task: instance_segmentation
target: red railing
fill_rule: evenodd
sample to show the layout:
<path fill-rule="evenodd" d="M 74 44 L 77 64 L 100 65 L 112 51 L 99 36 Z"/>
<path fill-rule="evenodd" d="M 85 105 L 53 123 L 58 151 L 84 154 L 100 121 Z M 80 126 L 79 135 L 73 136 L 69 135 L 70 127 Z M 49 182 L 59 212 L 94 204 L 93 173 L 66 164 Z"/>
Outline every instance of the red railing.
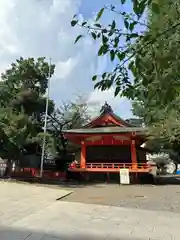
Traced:
<path fill-rule="evenodd" d="M 139 163 L 135 164 L 131 163 L 87 163 L 85 167 L 85 168 L 90 169 L 118 169 L 125 168 L 132 169 L 136 168 L 141 169 L 145 169 L 150 168 L 150 165 L 149 165 L 145 163 Z M 69 168 L 81 168 L 80 165 L 81 164 L 74 164 L 74 165 Z"/>

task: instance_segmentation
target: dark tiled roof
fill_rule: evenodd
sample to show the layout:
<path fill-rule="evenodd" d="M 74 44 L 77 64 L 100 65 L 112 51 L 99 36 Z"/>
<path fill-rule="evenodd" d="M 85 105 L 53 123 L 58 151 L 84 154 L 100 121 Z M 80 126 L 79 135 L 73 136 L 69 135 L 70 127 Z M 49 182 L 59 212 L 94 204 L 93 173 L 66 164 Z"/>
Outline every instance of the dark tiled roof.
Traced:
<path fill-rule="evenodd" d="M 110 133 L 125 133 L 134 132 L 138 135 L 142 135 L 146 134 L 147 130 L 147 128 L 133 127 L 102 127 L 100 128 L 83 128 L 79 129 L 65 130 L 64 133 L 68 133 L 81 134 L 95 134 L 99 133 L 103 134 Z"/>
<path fill-rule="evenodd" d="M 132 125 L 130 126 L 141 127 L 142 125 L 142 119 L 136 118 L 132 118 L 124 120 L 129 123 L 130 124 Z"/>

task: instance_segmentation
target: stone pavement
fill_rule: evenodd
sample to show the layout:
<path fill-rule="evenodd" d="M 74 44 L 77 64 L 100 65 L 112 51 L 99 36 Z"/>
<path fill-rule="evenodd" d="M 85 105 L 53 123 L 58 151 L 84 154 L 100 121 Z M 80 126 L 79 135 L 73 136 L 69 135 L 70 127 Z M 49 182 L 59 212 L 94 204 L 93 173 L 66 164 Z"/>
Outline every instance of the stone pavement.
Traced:
<path fill-rule="evenodd" d="M 52 204 L 57 201 L 55 200 L 57 199 L 67 195 L 73 191 L 71 191 L 51 188 L 38 186 L 38 187 L 28 184 L 17 183 L 0 181 L 0 225 L 4 225 L 4 224 L 8 226 L 18 220 L 28 216 L 31 214 L 35 213 L 41 209 L 43 209 Z"/>
<path fill-rule="evenodd" d="M 57 198 L 61 191 L 60 189 L 54 189 L 44 188 L 43 190 L 38 187 L 36 191 L 33 186 L 24 186 L 16 184 L 13 190 L 7 185 L 7 192 L 4 194 L 10 197 L 5 199 L 3 195 L 1 195 L 0 202 L 1 202 L 0 209 L 1 214 L 0 219 L 0 240 L 48 240 L 89 239 L 94 240 L 92 239 L 131 240 L 180 240 L 180 230 L 179 226 L 180 220 L 180 214 L 161 211 L 153 211 L 100 205 L 92 204 L 72 203 L 74 202 L 53 201 Z M 15 193 L 21 190 L 22 193 L 21 198 Z M 8 193 L 8 188 L 10 188 L 13 192 Z M 16 204 L 13 203 L 13 198 L 16 199 Z M 24 190 L 28 188 L 30 190 Z M 34 193 L 32 198 L 32 192 Z"/>
<path fill-rule="evenodd" d="M 76 238 L 89 239 L 135 239 L 144 240 L 148 239 L 157 240 L 163 239 L 164 240 L 180 240 L 180 234 L 179 224 L 180 220 L 180 214 L 176 214 L 167 212 L 155 212 L 151 211 L 125 208 L 106 206 L 76 203 L 62 202 L 57 202 L 52 205 L 38 212 L 20 220 L 11 225 L 15 229 L 21 229 L 25 230 L 29 233 L 34 233 L 25 239 L 30 240 L 40 240 L 41 238 L 37 239 L 35 233 L 42 233 L 46 235 L 45 239 L 48 240 L 55 238 L 59 239 L 63 236 Z"/>

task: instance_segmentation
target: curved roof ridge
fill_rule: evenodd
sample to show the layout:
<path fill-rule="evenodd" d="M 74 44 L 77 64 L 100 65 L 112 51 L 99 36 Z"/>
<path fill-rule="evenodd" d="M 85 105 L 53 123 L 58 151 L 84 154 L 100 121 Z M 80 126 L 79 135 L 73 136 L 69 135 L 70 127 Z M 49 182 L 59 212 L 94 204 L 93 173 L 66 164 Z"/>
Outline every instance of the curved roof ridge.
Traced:
<path fill-rule="evenodd" d="M 121 127 L 135 127 L 135 126 L 123 119 L 114 113 L 110 105 L 106 102 L 105 103 L 101 108 L 100 111 L 100 115 L 94 118 L 87 124 L 82 127 L 85 128 L 92 127 L 93 123 L 97 122 L 99 120 L 105 116 L 106 115 L 110 115 L 113 119 L 114 117 L 115 121 L 119 122 L 119 125 L 121 125 Z M 117 125 L 118 127 L 118 124 Z"/>

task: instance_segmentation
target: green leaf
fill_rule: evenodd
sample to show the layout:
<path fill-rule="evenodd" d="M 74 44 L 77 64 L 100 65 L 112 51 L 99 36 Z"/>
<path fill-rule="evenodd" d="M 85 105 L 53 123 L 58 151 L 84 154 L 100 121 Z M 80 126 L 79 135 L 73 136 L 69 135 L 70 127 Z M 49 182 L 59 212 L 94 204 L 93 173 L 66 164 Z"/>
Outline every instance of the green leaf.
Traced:
<path fill-rule="evenodd" d="M 125 24 L 126 29 L 129 29 L 129 23 L 125 18 L 124 22 L 124 26 Z"/>
<path fill-rule="evenodd" d="M 158 14 L 160 11 L 159 5 L 158 4 L 153 2 L 151 6 L 152 6 L 152 12 Z"/>
<path fill-rule="evenodd" d="M 119 60 L 121 61 L 125 59 L 126 55 L 126 53 L 125 52 L 121 52 L 117 54 Z"/>
<path fill-rule="evenodd" d="M 139 5 L 139 16 L 142 16 L 143 12 L 144 13 L 146 6 L 147 3 L 146 0 L 144 0 L 140 2 Z"/>
<path fill-rule="evenodd" d="M 95 75 L 92 77 L 92 81 L 96 81 L 97 77 L 97 75 Z"/>
<path fill-rule="evenodd" d="M 139 37 L 138 33 L 132 33 L 131 35 L 130 33 L 130 38 L 135 38 Z"/>
<path fill-rule="evenodd" d="M 138 17 L 138 19 L 141 17 L 144 12 L 147 5 L 147 0 L 143 0 L 139 1 L 138 0 L 134 0 L 133 3 L 133 8 L 134 12 Z"/>
<path fill-rule="evenodd" d="M 110 53 L 110 57 L 111 61 L 114 61 L 115 57 L 115 55 L 116 55 L 114 50 L 111 50 Z"/>
<path fill-rule="evenodd" d="M 101 28 L 101 24 L 97 23 L 95 23 L 94 26 L 97 26 L 95 27 Z"/>
<path fill-rule="evenodd" d="M 133 2 L 133 9 L 135 14 L 138 15 L 139 13 L 138 1 L 136 0 L 134 1 Z"/>
<path fill-rule="evenodd" d="M 115 29 L 116 25 L 116 21 L 115 23 L 114 19 L 111 25 L 111 29 Z"/>
<path fill-rule="evenodd" d="M 131 32 L 133 31 L 135 26 L 137 23 L 137 21 L 133 21 L 135 22 L 130 23 L 129 28 Z"/>
<path fill-rule="evenodd" d="M 103 33 L 107 33 L 109 31 L 107 29 L 103 29 L 102 32 Z"/>
<path fill-rule="evenodd" d="M 76 20 L 72 20 L 71 22 L 71 26 L 73 27 L 79 22 Z"/>
<path fill-rule="evenodd" d="M 103 80 L 106 76 L 107 74 L 105 71 L 102 75 Z"/>
<path fill-rule="evenodd" d="M 111 11 L 113 11 L 116 7 L 114 5 L 110 5 Z"/>
<path fill-rule="evenodd" d="M 104 45 L 102 45 L 99 50 L 98 52 L 98 56 L 104 55 L 103 54 Z"/>
<path fill-rule="evenodd" d="M 105 80 L 105 84 L 103 85 L 105 85 L 105 89 L 110 89 L 114 81 L 115 76 L 114 75 L 110 77 L 112 78 L 109 80 Z"/>
<path fill-rule="evenodd" d="M 93 32 L 91 32 L 91 35 L 94 40 L 96 40 L 96 34 Z"/>
<path fill-rule="evenodd" d="M 88 23 L 86 21 L 82 23 L 82 26 L 84 26 Z"/>
<path fill-rule="evenodd" d="M 102 40 L 103 44 L 106 44 L 107 43 L 109 39 L 103 34 L 102 36 Z"/>
<path fill-rule="evenodd" d="M 118 47 L 119 41 L 119 37 L 115 37 L 114 42 L 114 46 L 115 48 Z"/>
<path fill-rule="evenodd" d="M 110 30 L 108 34 L 109 38 L 110 37 L 114 34 L 114 30 Z"/>
<path fill-rule="evenodd" d="M 83 36 L 84 35 L 81 35 L 77 36 L 77 38 L 75 40 L 74 44 L 76 44 Z"/>
<path fill-rule="evenodd" d="M 121 4 L 124 4 L 126 1 L 127 0 L 121 0 Z"/>
<path fill-rule="evenodd" d="M 128 69 L 131 70 L 134 66 L 134 61 L 131 61 L 128 66 Z"/>
<path fill-rule="evenodd" d="M 97 89 L 101 88 L 102 84 L 103 86 L 103 81 L 99 81 L 101 82 L 97 82 L 94 86 L 94 89 L 98 88 Z"/>
<path fill-rule="evenodd" d="M 97 21 L 100 19 L 104 11 L 104 8 L 101 8 L 97 15 L 96 20 Z"/>
<path fill-rule="evenodd" d="M 121 89 L 120 85 L 119 87 L 118 85 L 115 90 L 114 95 L 115 97 L 120 93 Z"/>
<path fill-rule="evenodd" d="M 98 52 L 98 56 L 101 56 L 107 53 L 109 49 L 109 46 L 107 44 L 103 44 L 100 48 Z"/>
<path fill-rule="evenodd" d="M 131 70 L 131 71 L 134 76 L 135 77 L 137 73 L 136 68 L 134 62 L 135 61 L 131 61 L 128 66 L 128 69 Z"/>

